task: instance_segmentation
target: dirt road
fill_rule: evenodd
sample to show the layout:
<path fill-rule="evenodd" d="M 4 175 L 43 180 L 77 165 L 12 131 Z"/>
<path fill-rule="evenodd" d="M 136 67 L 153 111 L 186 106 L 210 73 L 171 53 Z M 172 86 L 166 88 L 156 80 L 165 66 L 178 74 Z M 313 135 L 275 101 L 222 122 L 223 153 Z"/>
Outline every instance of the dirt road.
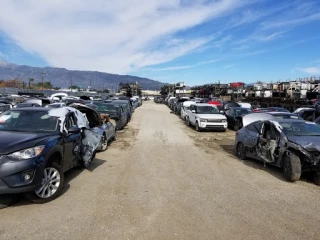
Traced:
<path fill-rule="evenodd" d="M 43 205 L 31 204 L 25 200 L 15 206 L 0 211 L 0 239 L 198 239 L 319 239 L 320 207 L 320 188 L 304 180 L 296 183 L 289 183 L 283 180 L 280 170 L 267 167 L 253 161 L 240 161 L 231 155 L 231 146 L 234 132 L 220 133 L 198 133 L 187 126 L 165 106 L 148 102 L 135 111 L 133 120 L 123 132 L 118 134 L 118 141 L 104 153 L 99 153 L 90 170 L 73 170 L 67 173 L 64 194 L 54 201 Z"/>

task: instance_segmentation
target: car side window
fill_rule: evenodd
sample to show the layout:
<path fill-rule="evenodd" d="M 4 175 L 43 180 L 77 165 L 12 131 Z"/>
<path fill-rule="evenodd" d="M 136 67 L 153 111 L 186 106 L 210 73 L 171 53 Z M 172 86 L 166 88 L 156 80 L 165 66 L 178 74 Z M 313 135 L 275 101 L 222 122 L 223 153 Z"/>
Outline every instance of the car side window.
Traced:
<path fill-rule="evenodd" d="M 261 127 L 262 129 L 262 124 L 264 123 L 260 122 L 258 123 L 253 123 L 247 126 L 246 129 L 252 132 L 256 133 L 260 133 Z"/>
<path fill-rule="evenodd" d="M 309 121 L 313 121 L 314 119 L 314 112 L 312 111 L 306 111 L 304 112 L 303 112 L 301 116 L 304 120 Z"/>

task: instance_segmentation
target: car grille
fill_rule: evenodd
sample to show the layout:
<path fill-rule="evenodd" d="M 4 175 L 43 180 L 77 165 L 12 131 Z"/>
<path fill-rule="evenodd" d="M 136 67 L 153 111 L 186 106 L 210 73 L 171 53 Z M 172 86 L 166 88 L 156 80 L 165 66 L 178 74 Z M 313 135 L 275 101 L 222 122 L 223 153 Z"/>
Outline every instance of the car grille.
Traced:
<path fill-rule="evenodd" d="M 207 119 L 207 122 L 211 122 L 218 123 L 225 121 L 222 119 Z"/>

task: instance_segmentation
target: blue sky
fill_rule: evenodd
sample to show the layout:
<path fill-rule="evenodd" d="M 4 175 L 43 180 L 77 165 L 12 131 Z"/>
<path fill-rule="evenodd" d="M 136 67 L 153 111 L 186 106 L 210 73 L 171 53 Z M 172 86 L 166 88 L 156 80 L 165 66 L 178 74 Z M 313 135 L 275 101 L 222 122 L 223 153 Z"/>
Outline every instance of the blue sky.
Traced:
<path fill-rule="evenodd" d="M 320 0 L 221 0 L 217 1 L 199 0 L 137 0 L 133 1 L 115 0 L 94 0 L 90 1 L 74 0 L 65 1 L 61 0 L 53 1 L 28 0 L 22 1 L 2 0 L 0 11 L 0 58 L 6 61 L 34 66 L 54 66 L 77 70 L 89 70 L 123 74 L 130 74 L 171 83 L 183 81 L 190 85 L 196 85 L 220 81 L 225 82 L 241 81 L 251 83 L 258 80 L 267 82 L 301 77 L 320 76 Z"/>

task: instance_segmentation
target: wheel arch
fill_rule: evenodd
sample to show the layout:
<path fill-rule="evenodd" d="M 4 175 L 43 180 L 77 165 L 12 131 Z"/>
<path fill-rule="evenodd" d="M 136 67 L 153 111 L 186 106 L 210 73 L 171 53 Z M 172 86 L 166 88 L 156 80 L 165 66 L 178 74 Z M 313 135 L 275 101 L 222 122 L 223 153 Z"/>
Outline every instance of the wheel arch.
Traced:
<path fill-rule="evenodd" d="M 47 154 L 46 155 L 46 159 L 45 161 L 46 165 L 51 164 L 49 163 L 56 162 L 59 166 L 63 167 L 64 160 L 63 157 L 63 151 L 61 147 L 56 146 L 56 147 L 51 148 Z"/>

